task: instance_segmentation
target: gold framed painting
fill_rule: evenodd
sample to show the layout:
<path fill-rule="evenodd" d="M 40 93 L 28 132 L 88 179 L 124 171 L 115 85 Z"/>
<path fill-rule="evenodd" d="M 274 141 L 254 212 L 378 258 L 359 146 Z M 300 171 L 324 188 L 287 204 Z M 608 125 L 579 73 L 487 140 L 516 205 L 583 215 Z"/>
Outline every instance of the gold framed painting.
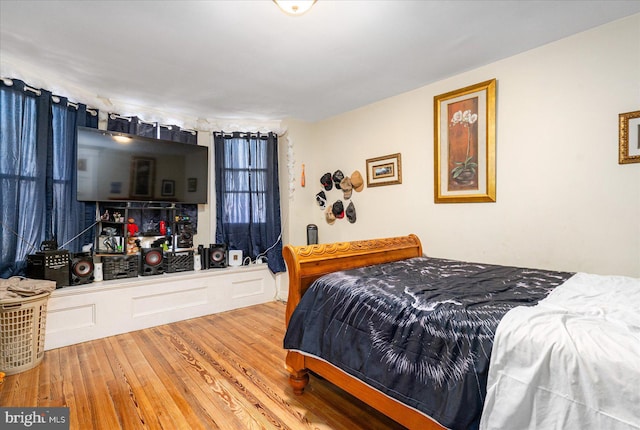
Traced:
<path fill-rule="evenodd" d="M 380 186 L 396 184 L 402 184 L 401 153 L 396 153 L 384 156 L 368 159 L 366 160 L 367 176 L 367 186 L 370 187 Z"/>
<path fill-rule="evenodd" d="M 631 112 L 619 114 L 619 164 L 640 163 L 640 110 Z"/>
<path fill-rule="evenodd" d="M 443 94 L 434 97 L 434 159 L 435 166 L 434 203 L 496 202 L 495 137 L 496 79 L 493 79 Z"/>

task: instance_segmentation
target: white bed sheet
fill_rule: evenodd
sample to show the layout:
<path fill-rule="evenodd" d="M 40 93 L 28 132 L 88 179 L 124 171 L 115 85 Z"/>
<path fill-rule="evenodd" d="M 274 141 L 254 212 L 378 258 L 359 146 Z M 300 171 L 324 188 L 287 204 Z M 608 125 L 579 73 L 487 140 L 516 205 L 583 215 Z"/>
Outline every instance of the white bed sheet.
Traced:
<path fill-rule="evenodd" d="M 577 273 L 534 307 L 518 307 L 508 312 L 499 324 L 494 342 L 488 380 L 488 389 L 480 428 L 484 430 L 495 429 L 601 429 L 605 430 L 640 429 L 640 279 L 618 276 L 605 276 Z"/>

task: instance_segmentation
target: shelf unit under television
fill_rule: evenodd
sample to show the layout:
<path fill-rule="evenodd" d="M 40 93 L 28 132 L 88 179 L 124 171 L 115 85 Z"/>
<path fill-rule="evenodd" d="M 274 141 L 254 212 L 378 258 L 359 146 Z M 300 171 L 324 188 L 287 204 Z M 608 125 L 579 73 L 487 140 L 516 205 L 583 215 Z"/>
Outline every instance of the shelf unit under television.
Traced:
<path fill-rule="evenodd" d="M 134 277 L 145 268 L 153 268 L 156 262 L 163 260 L 162 253 L 168 261 L 163 261 L 163 267 L 169 264 L 170 272 L 191 270 L 193 266 L 193 235 L 190 219 L 181 213 L 182 207 L 171 202 L 96 202 L 96 213 L 97 225 L 94 246 L 94 254 L 97 260 L 107 264 L 105 279 L 115 279 L 108 274 L 109 265 L 118 265 L 116 278 Z M 138 231 L 132 235 L 129 230 L 129 218 L 134 218 Z M 161 274 L 165 269 L 157 268 L 146 274 Z"/>

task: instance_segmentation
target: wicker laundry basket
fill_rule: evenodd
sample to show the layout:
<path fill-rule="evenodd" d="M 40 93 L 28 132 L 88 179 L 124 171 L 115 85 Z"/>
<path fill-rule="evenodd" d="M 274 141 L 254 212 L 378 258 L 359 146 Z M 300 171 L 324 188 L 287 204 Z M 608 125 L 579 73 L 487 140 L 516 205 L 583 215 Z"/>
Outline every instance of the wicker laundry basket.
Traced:
<path fill-rule="evenodd" d="M 0 300 L 0 370 L 8 375 L 18 373 L 36 367 L 42 360 L 44 356 L 45 331 L 47 308 L 47 304 L 50 293 L 46 292 L 35 296 Z"/>

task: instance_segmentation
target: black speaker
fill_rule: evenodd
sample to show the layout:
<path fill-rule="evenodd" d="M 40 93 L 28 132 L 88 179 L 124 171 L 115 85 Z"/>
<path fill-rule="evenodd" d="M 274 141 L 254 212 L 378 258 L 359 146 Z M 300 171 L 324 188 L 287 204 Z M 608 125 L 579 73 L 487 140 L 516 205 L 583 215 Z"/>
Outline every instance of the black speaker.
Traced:
<path fill-rule="evenodd" d="M 34 279 L 40 279 L 56 281 L 56 288 L 60 288 L 64 286 L 68 286 L 70 277 L 69 270 L 69 254 L 67 250 L 49 250 L 27 255 L 26 277 Z"/>
<path fill-rule="evenodd" d="M 209 248 L 205 248 L 204 245 L 200 244 L 199 246 L 198 244 L 198 253 L 200 256 L 200 260 L 201 268 L 202 270 L 209 269 Z"/>
<path fill-rule="evenodd" d="M 191 249 L 186 251 L 179 251 L 173 252 L 169 251 L 164 254 L 165 264 L 165 269 L 166 273 L 172 273 L 179 272 L 190 271 L 194 270 L 194 253 Z"/>
<path fill-rule="evenodd" d="M 210 248 L 206 247 L 208 248 L 203 248 L 201 255 L 201 268 L 202 270 L 209 269 L 210 267 Z"/>
<path fill-rule="evenodd" d="M 193 248 L 193 230 L 191 222 L 177 222 L 176 225 L 177 240 L 176 247 L 179 248 Z"/>
<path fill-rule="evenodd" d="M 94 281 L 94 268 L 93 257 L 88 253 L 78 253 L 72 255 L 69 268 L 70 276 L 69 280 L 71 286 L 90 283 Z"/>
<path fill-rule="evenodd" d="M 141 271 L 141 276 L 158 275 L 165 273 L 163 248 L 142 248 L 141 253 L 142 258 Z"/>
<path fill-rule="evenodd" d="M 138 254 L 132 255 L 102 256 L 101 258 L 103 266 L 103 280 L 109 280 L 127 278 L 134 278 L 138 276 L 140 272 L 140 258 Z"/>
<path fill-rule="evenodd" d="M 225 268 L 227 265 L 227 248 L 226 244 L 210 244 L 209 251 L 209 268 Z"/>

